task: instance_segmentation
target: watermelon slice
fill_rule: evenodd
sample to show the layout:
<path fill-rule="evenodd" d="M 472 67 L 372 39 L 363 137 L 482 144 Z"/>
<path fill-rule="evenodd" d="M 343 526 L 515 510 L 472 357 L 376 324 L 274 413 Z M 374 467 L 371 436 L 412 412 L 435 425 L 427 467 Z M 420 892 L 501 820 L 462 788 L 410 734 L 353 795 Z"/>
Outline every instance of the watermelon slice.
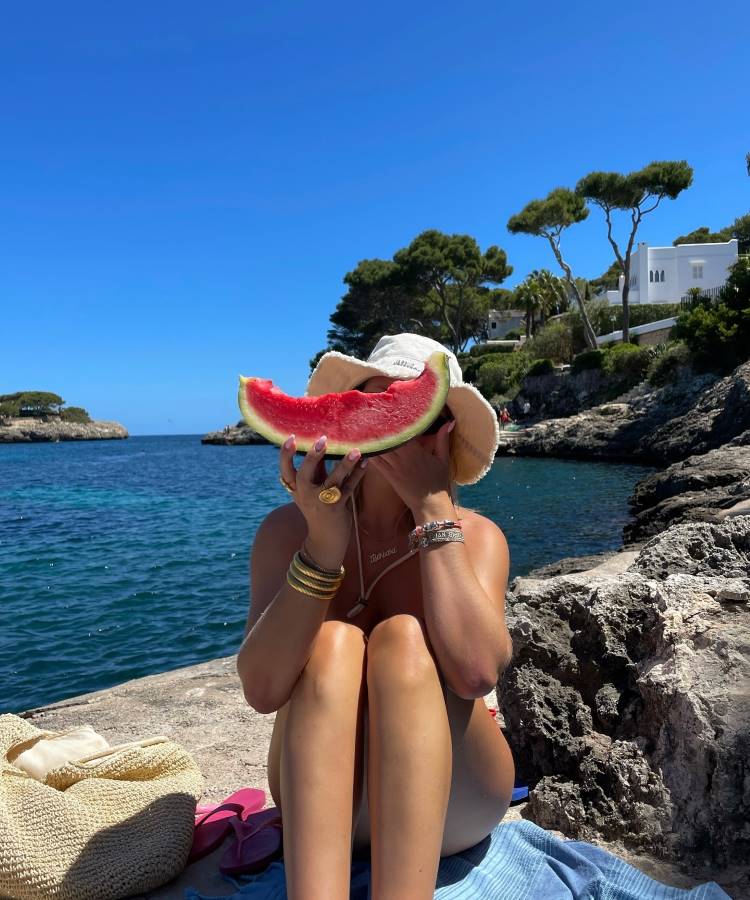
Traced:
<path fill-rule="evenodd" d="M 243 417 L 249 426 L 278 447 L 292 434 L 296 435 L 297 452 L 308 452 L 320 435 L 327 435 L 326 456 L 340 457 L 356 446 L 363 454 L 376 454 L 400 445 L 427 429 L 444 407 L 450 384 L 450 377 L 447 354 L 437 351 L 427 359 L 423 372 L 414 379 L 394 381 L 384 392 L 367 393 L 356 390 L 299 398 L 288 396 L 267 379 L 240 376 L 238 401 Z"/>

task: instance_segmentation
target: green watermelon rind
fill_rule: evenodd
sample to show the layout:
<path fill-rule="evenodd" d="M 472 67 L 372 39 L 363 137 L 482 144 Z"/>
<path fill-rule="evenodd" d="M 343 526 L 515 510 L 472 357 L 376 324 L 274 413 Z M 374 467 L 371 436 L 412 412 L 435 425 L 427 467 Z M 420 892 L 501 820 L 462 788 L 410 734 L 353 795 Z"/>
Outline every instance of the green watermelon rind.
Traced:
<path fill-rule="evenodd" d="M 432 402 L 426 411 L 409 426 L 380 439 L 362 442 L 356 445 L 363 455 L 375 455 L 397 447 L 420 434 L 429 427 L 444 407 L 450 386 L 450 376 L 448 355 L 437 350 L 426 361 L 425 368 L 431 368 L 436 377 L 437 385 Z M 277 446 L 281 446 L 289 435 L 276 429 L 266 420 L 259 415 L 248 402 L 245 387 L 250 378 L 239 376 L 238 402 L 244 421 L 255 431 Z M 350 442 L 333 440 L 329 437 L 326 447 L 325 457 L 342 457 L 355 446 Z M 296 437 L 296 452 L 305 453 L 312 449 L 315 438 Z"/>

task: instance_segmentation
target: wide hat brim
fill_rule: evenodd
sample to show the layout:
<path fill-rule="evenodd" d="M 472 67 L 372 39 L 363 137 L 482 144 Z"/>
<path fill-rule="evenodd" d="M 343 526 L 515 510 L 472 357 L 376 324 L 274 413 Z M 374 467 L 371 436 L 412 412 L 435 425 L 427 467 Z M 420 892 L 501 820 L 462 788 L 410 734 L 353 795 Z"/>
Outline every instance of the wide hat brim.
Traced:
<path fill-rule="evenodd" d="M 492 466 L 500 439 L 500 432 L 496 413 L 488 402 L 474 386 L 463 382 L 454 383 L 456 369 L 461 372 L 454 355 L 451 382 L 446 402 L 456 421 L 451 437 L 451 450 L 455 468 L 455 481 L 462 485 L 473 484 L 480 480 Z M 424 362 L 412 359 L 413 366 L 407 367 L 401 358 L 397 363 L 384 358 L 376 363 L 366 362 L 337 351 L 328 351 L 320 358 L 309 380 L 306 392 L 306 396 L 317 396 L 327 393 L 351 390 L 370 377 L 381 376 L 403 380 L 417 377 L 424 368 Z"/>

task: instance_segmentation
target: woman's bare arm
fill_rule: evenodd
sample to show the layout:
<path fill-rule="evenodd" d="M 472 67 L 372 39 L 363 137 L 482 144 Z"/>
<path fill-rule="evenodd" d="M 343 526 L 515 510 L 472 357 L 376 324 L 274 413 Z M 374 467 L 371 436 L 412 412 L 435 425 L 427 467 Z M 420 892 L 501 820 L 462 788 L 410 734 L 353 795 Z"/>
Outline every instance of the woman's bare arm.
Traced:
<path fill-rule="evenodd" d="M 270 512 L 258 529 L 251 553 L 251 604 L 243 642 L 238 653 L 237 668 L 247 703 L 261 714 L 277 711 L 287 700 L 310 656 L 315 638 L 326 616 L 330 602 L 301 594 L 287 583 L 286 574 L 294 553 L 299 549 L 307 533 L 305 520 L 293 503 Z"/>

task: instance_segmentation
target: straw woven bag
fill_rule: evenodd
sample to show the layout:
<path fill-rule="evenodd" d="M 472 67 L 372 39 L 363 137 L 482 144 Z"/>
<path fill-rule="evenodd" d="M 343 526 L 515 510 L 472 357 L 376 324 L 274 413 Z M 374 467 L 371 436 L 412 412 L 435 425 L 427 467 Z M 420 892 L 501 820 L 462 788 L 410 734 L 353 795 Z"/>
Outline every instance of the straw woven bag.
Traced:
<path fill-rule="evenodd" d="M 193 838 L 195 808 L 203 789 L 203 778 L 191 753 L 162 735 L 110 747 L 84 758 L 50 769 L 42 782 L 11 763 L 21 745 L 30 746 L 35 740 L 62 733 L 43 731 L 17 715 L 0 715 L 0 896 L 20 900 L 117 900 L 156 888 L 174 878 L 185 867 Z"/>

